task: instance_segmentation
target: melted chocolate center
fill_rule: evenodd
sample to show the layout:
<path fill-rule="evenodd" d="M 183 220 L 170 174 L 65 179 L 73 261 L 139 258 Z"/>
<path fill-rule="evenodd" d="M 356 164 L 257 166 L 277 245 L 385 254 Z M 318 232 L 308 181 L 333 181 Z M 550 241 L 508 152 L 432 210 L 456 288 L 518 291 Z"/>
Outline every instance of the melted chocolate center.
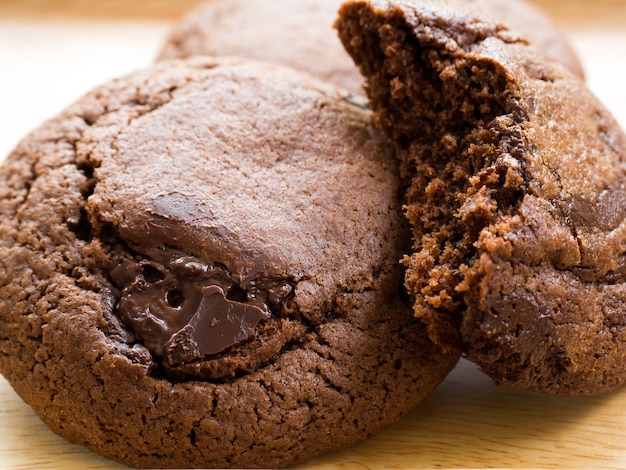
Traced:
<path fill-rule="evenodd" d="M 192 362 L 224 351 L 253 337 L 259 323 L 271 317 L 271 310 L 279 308 L 292 291 L 292 285 L 285 281 L 257 279 L 242 287 L 232 277 L 225 267 L 206 263 L 196 258 L 188 256 L 174 250 L 154 250 L 149 257 L 138 260 L 122 255 L 110 272 L 111 278 L 121 291 L 117 314 L 141 339 L 144 344 L 154 355 L 162 358 L 171 366 Z"/>

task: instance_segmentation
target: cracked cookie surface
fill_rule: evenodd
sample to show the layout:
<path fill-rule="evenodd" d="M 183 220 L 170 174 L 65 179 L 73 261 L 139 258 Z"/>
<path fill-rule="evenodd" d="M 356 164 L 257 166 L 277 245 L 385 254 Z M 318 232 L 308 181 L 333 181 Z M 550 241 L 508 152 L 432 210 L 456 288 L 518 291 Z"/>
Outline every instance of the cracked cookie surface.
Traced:
<path fill-rule="evenodd" d="M 369 437 L 419 404 L 454 366 L 459 354 L 446 354 L 431 343 L 424 328 L 412 315 L 401 288 L 402 270 L 399 261 L 411 238 L 400 208 L 399 181 L 389 143 L 369 123 L 369 113 L 342 93 L 296 72 L 242 60 L 199 58 L 158 65 L 101 86 L 26 137 L 3 163 L 0 180 L 0 371 L 54 432 L 106 456 L 135 467 L 276 467 L 298 462 Z"/>
<path fill-rule="evenodd" d="M 406 202 L 415 242 L 412 253 L 406 259 L 406 284 L 413 297 L 415 314 L 428 324 L 432 339 L 447 348 L 459 350 L 501 385 L 563 395 L 592 394 L 614 389 L 626 379 L 626 314 L 626 218 L 626 138 L 616 122 L 576 76 L 542 56 L 541 52 L 505 25 L 485 20 L 478 10 L 460 8 L 457 1 L 383 1 L 346 3 L 337 24 L 342 40 L 368 80 L 369 99 L 378 124 L 397 144 L 404 179 L 410 182 Z"/>

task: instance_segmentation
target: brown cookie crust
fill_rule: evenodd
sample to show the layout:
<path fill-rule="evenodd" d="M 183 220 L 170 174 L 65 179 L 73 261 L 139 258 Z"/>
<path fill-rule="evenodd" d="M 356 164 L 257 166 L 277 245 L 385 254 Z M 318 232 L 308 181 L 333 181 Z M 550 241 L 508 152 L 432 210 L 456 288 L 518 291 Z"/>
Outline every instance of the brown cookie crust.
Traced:
<path fill-rule="evenodd" d="M 565 35 L 548 15 L 535 5 L 525 0 L 461 0 L 464 9 L 473 8 L 481 19 L 501 24 L 525 37 L 546 57 L 562 64 L 574 74 L 584 80 L 585 76 L 584 69 L 576 53 Z"/>
<path fill-rule="evenodd" d="M 369 114 L 334 90 L 292 71 L 239 60 L 201 58 L 158 65 L 103 85 L 36 130 L 20 143 L 0 168 L 0 372 L 54 431 L 103 455 L 135 467 L 279 467 L 301 461 L 371 436 L 420 403 L 453 367 L 459 355 L 440 353 L 400 297 L 401 270 L 398 261 L 407 241 L 398 195 L 399 182 L 386 141 L 368 124 Z M 177 273 L 181 265 L 202 274 L 219 260 L 220 279 L 236 284 L 239 293 L 224 304 L 258 305 L 258 279 L 288 279 L 293 290 L 254 329 L 254 335 L 217 354 L 170 364 L 142 341 L 142 332 L 119 317 L 120 298 L 159 285 L 157 268 Z M 131 266 L 131 288 L 118 266 Z M 218 287 L 204 286 L 213 299 Z M 185 254 L 167 262 L 176 249 Z"/>
<path fill-rule="evenodd" d="M 456 2 L 348 2 L 344 7 L 337 24 L 342 40 L 368 80 L 369 97 L 380 127 L 399 144 L 403 175 L 411 184 L 407 196 L 407 215 L 414 229 L 414 252 L 404 260 L 408 268 L 406 283 L 415 300 L 415 314 L 428 324 L 432 339 L 446 347 L 460 350 L 500 385 L 565 395 L 598 393 L 612 389 L 624 382 L 626 317 L 623 313 L 626 293 L 625 261 L 626 243 L 625 196 L 626 138 L 613 119 L 578 78 L 545 57 L 527 41 L 501 24 L 485 21 L 474 9 L 460 10 Z"/>

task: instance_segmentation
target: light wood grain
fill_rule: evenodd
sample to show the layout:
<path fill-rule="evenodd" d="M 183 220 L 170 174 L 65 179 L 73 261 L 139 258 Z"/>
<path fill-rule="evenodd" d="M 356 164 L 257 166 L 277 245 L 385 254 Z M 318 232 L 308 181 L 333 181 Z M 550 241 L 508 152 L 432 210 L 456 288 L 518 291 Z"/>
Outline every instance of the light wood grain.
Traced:
<path fill-rule="evenodd" d="M 366 469 L 447 468 L 626 468 L 626 389 L 596 397 L 559 398 L 497 388 L 470 364 L 463 361 L 424 404 L 392 428 L 355 447 L 327 455 L 299 467 L 312 469 L 361 468 Z M 53 115 L 90 88 L 110 78 L 149 64 L 155 56 L 169 26 L 168 21 L 193 2 L 107 0 L 99 2 L 27 0 L 0 2 L 0 160 L 22 136 L 44 119 Z M 572 17 L 562 24 L 587 69 L 589 86 L 605 103 L 622 124 L 626 126 L 626 88 L 622 83 L 626 68 L 626 28 L 625 1 L 574 2 L 541 0 L 553 10 L 566 9 Z M 119 469 L 123 466 L 100 457 L 53 434 L 16 395 L 4 379 L 0 379 L 0 469 Z M 147 14 L 134 10 L 137 3 L 153 6 Z"/>

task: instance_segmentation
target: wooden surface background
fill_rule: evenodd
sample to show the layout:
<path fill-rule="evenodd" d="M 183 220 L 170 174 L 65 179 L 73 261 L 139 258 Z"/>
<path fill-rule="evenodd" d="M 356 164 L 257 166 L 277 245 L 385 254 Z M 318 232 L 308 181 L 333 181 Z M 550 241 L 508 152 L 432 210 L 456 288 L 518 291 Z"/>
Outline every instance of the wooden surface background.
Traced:
<path fill-rule="evenodd" d="M 177 17 L 185 12 L 195 4 L 198 0 L 58 0 L 0 0 L 0 16 L 24 17 L 28 18 L 39 17 L 64 17 L 122 19 L 158 20 L 167 21 Z M 622 0 L 528 0 L 542 8 L 560 22 L 567 23 L 596 23 L 605 25 L 609 23 L 618 25 L 626 16 L 626 2 Z"/>
<path fill-rule="evenodd" d="M 626 388 L 597 397 L 560 398 L 497 388 L 470 364 L 463 361 L 424 404 L 396 425 L 360 445 L 321 457 L 300 467 L 313 469 L 352 468 L 370 469 L 439 468 L 626 468 Z M 99 83 L 152 62 L 172 22 L 194 4 L 194 0 L 0 0 L 0 160 L 32 128 Z M 623 82 L 626 71 L 626 0 L 535 0 L 554 18 L 571 40 L 586 68 L 589 86 L 626 128 L 626 87 Z M 100 457 L 53 434 L 16 395 L 6 381 L 0 377 L 0 469 L 115 469 L 124 467 Z"/>

